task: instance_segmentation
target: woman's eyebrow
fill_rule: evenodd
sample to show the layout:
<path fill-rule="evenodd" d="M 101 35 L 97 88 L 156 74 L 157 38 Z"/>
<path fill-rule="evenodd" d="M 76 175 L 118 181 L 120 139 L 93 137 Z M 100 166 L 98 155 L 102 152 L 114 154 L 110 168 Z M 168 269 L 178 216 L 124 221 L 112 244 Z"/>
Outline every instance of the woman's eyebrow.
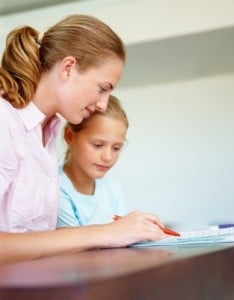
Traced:
<path fill-rule="evenodd" d="M 112 83 L 108 82 L 105 82 L 103 83 L 106 87 L 107 88 L 111 90 L 113 90 L 114 86 L 113 87 Z"/>

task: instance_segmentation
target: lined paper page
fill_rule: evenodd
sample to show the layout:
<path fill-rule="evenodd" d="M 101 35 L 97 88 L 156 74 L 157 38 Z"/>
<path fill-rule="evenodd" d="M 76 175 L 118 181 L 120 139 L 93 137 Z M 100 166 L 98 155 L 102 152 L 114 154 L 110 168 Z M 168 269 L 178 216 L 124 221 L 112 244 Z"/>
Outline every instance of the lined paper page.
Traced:
<path fill-rule="evenodd" d="M 167 246 L 174 246 L 178 245 L 195 244 L 202 244 L 223 243 L 227 243 L 234 242 L 234 227 L 229 227 L 231 228 L 225 228 L 221 229 L 215 228 L 203 230 L 190 231 L 180 232 L 181 236 L 179 237 L 169 237 L 165 239 L 159 241 L 149 242 L 143 242 L 132 245 L 134 247 L 144 247 Z"/>

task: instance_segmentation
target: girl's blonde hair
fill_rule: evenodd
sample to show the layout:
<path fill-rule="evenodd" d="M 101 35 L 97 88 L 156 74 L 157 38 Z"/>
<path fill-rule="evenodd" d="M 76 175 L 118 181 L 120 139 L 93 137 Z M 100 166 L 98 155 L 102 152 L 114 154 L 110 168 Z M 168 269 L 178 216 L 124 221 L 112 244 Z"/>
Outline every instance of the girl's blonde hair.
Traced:
<path fill-rule="evenodd" d="M 29 26 L 25 26 L 17 28 L 8 34 L 6 41 L 6 47 L 2 59 L 0 70 L 0 88 L 2 97 L 8 101 L 15 107 L 20 108 L 24 107 L 32 100 L 42 73 L 48 71 L 59 61 L 68 56 L 72 56 L 76 58 L 80 71 L 84 71 L 91 67 L 95 67 L 103 64 L 107 57 L 116 56 L 125 62 L 125 47 L 119 36 L 107 25 L 95 17 L 77 14 L 69 16 L 49 29 L 41 36 L 37 30 Z"/>
<path fill-rule="evenodd" d="M 102 112 L 100 111 L 96 111 L 88 118 L 83 120 L 81 123 L 77 124 L 72 124 L 67 122 L 64 128 L 64 134 L 68 127 L 71 127 L 74 132 L 78 132 L 86 128 L 87 124 L 97 115 L 104 116 L 115 119 L 120 120 L 125 124 L 127 129 L 128 129 L 129 125 L 128 119 L 126 114 L 118 98 L 110 94 L 109 98 L 108 107 L 107 105 L 107 110 Z M 64 160 L 66 161 L 69 157 L 70 153 L 70 149 L 68 146 L 65 155 Z"/>

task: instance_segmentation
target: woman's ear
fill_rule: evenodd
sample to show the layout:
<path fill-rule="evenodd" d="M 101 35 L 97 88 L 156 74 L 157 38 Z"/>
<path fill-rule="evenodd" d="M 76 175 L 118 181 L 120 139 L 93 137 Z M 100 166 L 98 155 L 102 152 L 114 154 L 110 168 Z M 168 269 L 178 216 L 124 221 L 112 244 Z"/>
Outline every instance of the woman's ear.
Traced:
<path fill-rule="evenodd" d="M 65 127 L 64 132 L 64 138 L 67 144 L 70 145 L 71 145 L 71 144 L 73 140 L 74 132 L 71 127 L 71 125 L 70 127 L 69 125 Z"/>
<path fill-rule="evenodd" d="M 63 81 L 66 81 L 70 79 L 71 73 L 73 67 L 76 66 L 76 59 L 72 56 L 66 56 L 61 62 L 60 67 L 60 71 L 61 77 Z"/>

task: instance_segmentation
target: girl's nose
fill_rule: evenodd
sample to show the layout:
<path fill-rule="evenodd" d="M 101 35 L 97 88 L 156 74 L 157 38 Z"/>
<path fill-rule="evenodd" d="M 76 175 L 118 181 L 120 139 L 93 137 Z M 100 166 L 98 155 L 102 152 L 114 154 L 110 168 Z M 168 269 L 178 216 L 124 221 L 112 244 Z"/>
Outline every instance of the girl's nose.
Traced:
<path fill-rule="evenodd" d="M 107 148 L 105 148 L 102 153 L 102 159 L 106 161 L 110 161 L 112 158 L 112 153 L 111 149 Z"/>

